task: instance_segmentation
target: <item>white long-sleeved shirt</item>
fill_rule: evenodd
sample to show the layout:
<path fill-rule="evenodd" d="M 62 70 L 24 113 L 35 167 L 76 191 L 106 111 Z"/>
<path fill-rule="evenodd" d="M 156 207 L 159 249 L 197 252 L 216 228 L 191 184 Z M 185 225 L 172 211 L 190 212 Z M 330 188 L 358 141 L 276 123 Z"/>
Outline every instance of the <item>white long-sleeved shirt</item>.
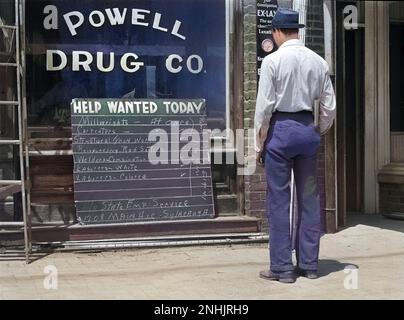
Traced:
<path fill-rule="evenodd" d="M 281 45 L 277 51 L 265 57 L 261 66 L 259 86 L 256 104 L 255 117 L 254 125 L 256 134 L 255 145 L 256 151 L 263 150 L 263 145 L 267 136 L 270 120 L 273 112 L 277 110 L 283 112 L 296 112 L 305 110 L 313 111 L 314 100 L 319 100 L 319 128 L 321 135 L 325 132 L 332 126 L 335 115 L 336 103 L 334 91 L 329 75 L 329 68 L 327 62 L 321 57 L 313 51 L 305 47 L 302 41 L 296 39 L 286 41 Z"/>

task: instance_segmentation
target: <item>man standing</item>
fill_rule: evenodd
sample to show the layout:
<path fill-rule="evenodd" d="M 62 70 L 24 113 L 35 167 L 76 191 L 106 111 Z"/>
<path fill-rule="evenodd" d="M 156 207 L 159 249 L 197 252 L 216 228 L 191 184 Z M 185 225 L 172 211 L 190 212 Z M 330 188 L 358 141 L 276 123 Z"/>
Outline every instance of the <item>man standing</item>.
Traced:
<path fill-rule="evenodd" d="M 312 279 L 317 278 L 317 269 L 321 228 L 320 206 L 317 185 L 316 165 L 317 152 L 320 142 L 320 135 L 325 133 L 332 125 L 335 115 L 336 102 L 334 92 L 328 72 L 328 66 L 325 60 L 305 46 L 299 39 L 297 30 L 305 26 L 298 23 L 298 12 L 279 8 L 272 21 L 273 37 L 279 49 L 265 58 L 262 63 L 255 116 L 256 143 L 257 163 L 265 166 L 268 190 L 267 195 L 267 212 L 269 224 L 270 270 L 260 272 L 260 277 L 287 283 L 295 282 L 296 274 Z M 290 220 L 289 215 L 291 170 L 293 170 L 296 184 L 298 211 L 296 241 L 295 245 L 297 262 L 297 270 L 292 264 L 292 241 L 290 233 Z M 319 102 L 319 124 L 315 127 L 313 112 L 315 101 Z"/>

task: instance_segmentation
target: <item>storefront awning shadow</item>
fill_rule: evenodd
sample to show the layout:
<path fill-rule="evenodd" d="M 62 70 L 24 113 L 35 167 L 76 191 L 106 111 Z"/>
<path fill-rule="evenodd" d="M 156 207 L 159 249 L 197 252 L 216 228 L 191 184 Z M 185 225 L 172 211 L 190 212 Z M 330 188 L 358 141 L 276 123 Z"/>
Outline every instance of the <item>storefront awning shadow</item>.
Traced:
<path fill-rule="evenodd" d="M 394 219 L 385 216 L 380 214 L 348 214 L 347 219 L 348 223 L 347 228 L 354 227 L 358 225 L 363 225 L 382 229 L 404 233 L 404 220 Z"/>

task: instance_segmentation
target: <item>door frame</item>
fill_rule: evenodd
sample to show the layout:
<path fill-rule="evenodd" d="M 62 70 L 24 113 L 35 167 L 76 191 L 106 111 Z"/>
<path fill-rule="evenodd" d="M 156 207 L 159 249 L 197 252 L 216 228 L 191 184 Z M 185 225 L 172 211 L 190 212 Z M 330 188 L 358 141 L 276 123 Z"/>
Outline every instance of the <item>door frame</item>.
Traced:
<path fill-rule="evenodd" d="M 367 214 L 374 214 L 379 213 L 379 193 L 378 176 L 383 167 L 390 163 L 390 134 L 389 51 L 389 3 L 382 1 L 365 1 L 364 6 L 364 83 L 363 88 L 364 92 L 363 147 L 363 212 Z M 346 152 L 344 144 L 346 134 L 343 121 L 344 109 L 343 85 L 345 76 L 344 64 L 343 59 L 336 62 L 341 64 L 337 70 L 337 94 L 342 94 L 342 106 L 343 110 L 337 110 L 337 169 L 337 177 L 338 183 L 337 188 L 338 198 L 337 202 L 338 212 L 338 227 L 343 227 L 347 224 L 346 201 Z M 344 56 L 344 28 L 343 24 L 344 16 L 337 16 L 337 32 L 343 33 L 335 37 L 338 54 Z"/>
<path fill-rule="evenodd" d="M 364 88 L 365 92 L 364 153 L 364 212 L 372 214 L 379 213 L 379 195 L 378 174 L 383 167 L 390 163 L 390 87 L 389 78 L 390 80 L 389 64 L 389 2 L 379 1 L 365 1 L 365 84 Z"/>

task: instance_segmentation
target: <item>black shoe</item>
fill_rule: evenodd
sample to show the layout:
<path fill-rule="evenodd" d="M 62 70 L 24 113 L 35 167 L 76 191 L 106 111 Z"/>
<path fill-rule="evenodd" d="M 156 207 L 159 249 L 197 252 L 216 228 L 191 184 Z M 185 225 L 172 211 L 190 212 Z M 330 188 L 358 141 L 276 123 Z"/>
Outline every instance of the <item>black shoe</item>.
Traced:
<path fill-rule="evenodd" d="M 267 280 L 278 281 L 284 283 L 294 283 L 296 280 L 296 276 L 294 272 L 292 271 L 279 272 L 275 272 L 268 270 L 264 270 L 266 271 L 261 271 L 259 274 L 260 278 L 266 279 Z"/>
<path fill-rule="evenodd" d="M 318 274 L 316 270 L 308 270 L 300 269 L 298 266 L 296 269 L 296 273 L 300 276 L 305 277 L 309 279 L 316 279 L 318 278 Z"/>

